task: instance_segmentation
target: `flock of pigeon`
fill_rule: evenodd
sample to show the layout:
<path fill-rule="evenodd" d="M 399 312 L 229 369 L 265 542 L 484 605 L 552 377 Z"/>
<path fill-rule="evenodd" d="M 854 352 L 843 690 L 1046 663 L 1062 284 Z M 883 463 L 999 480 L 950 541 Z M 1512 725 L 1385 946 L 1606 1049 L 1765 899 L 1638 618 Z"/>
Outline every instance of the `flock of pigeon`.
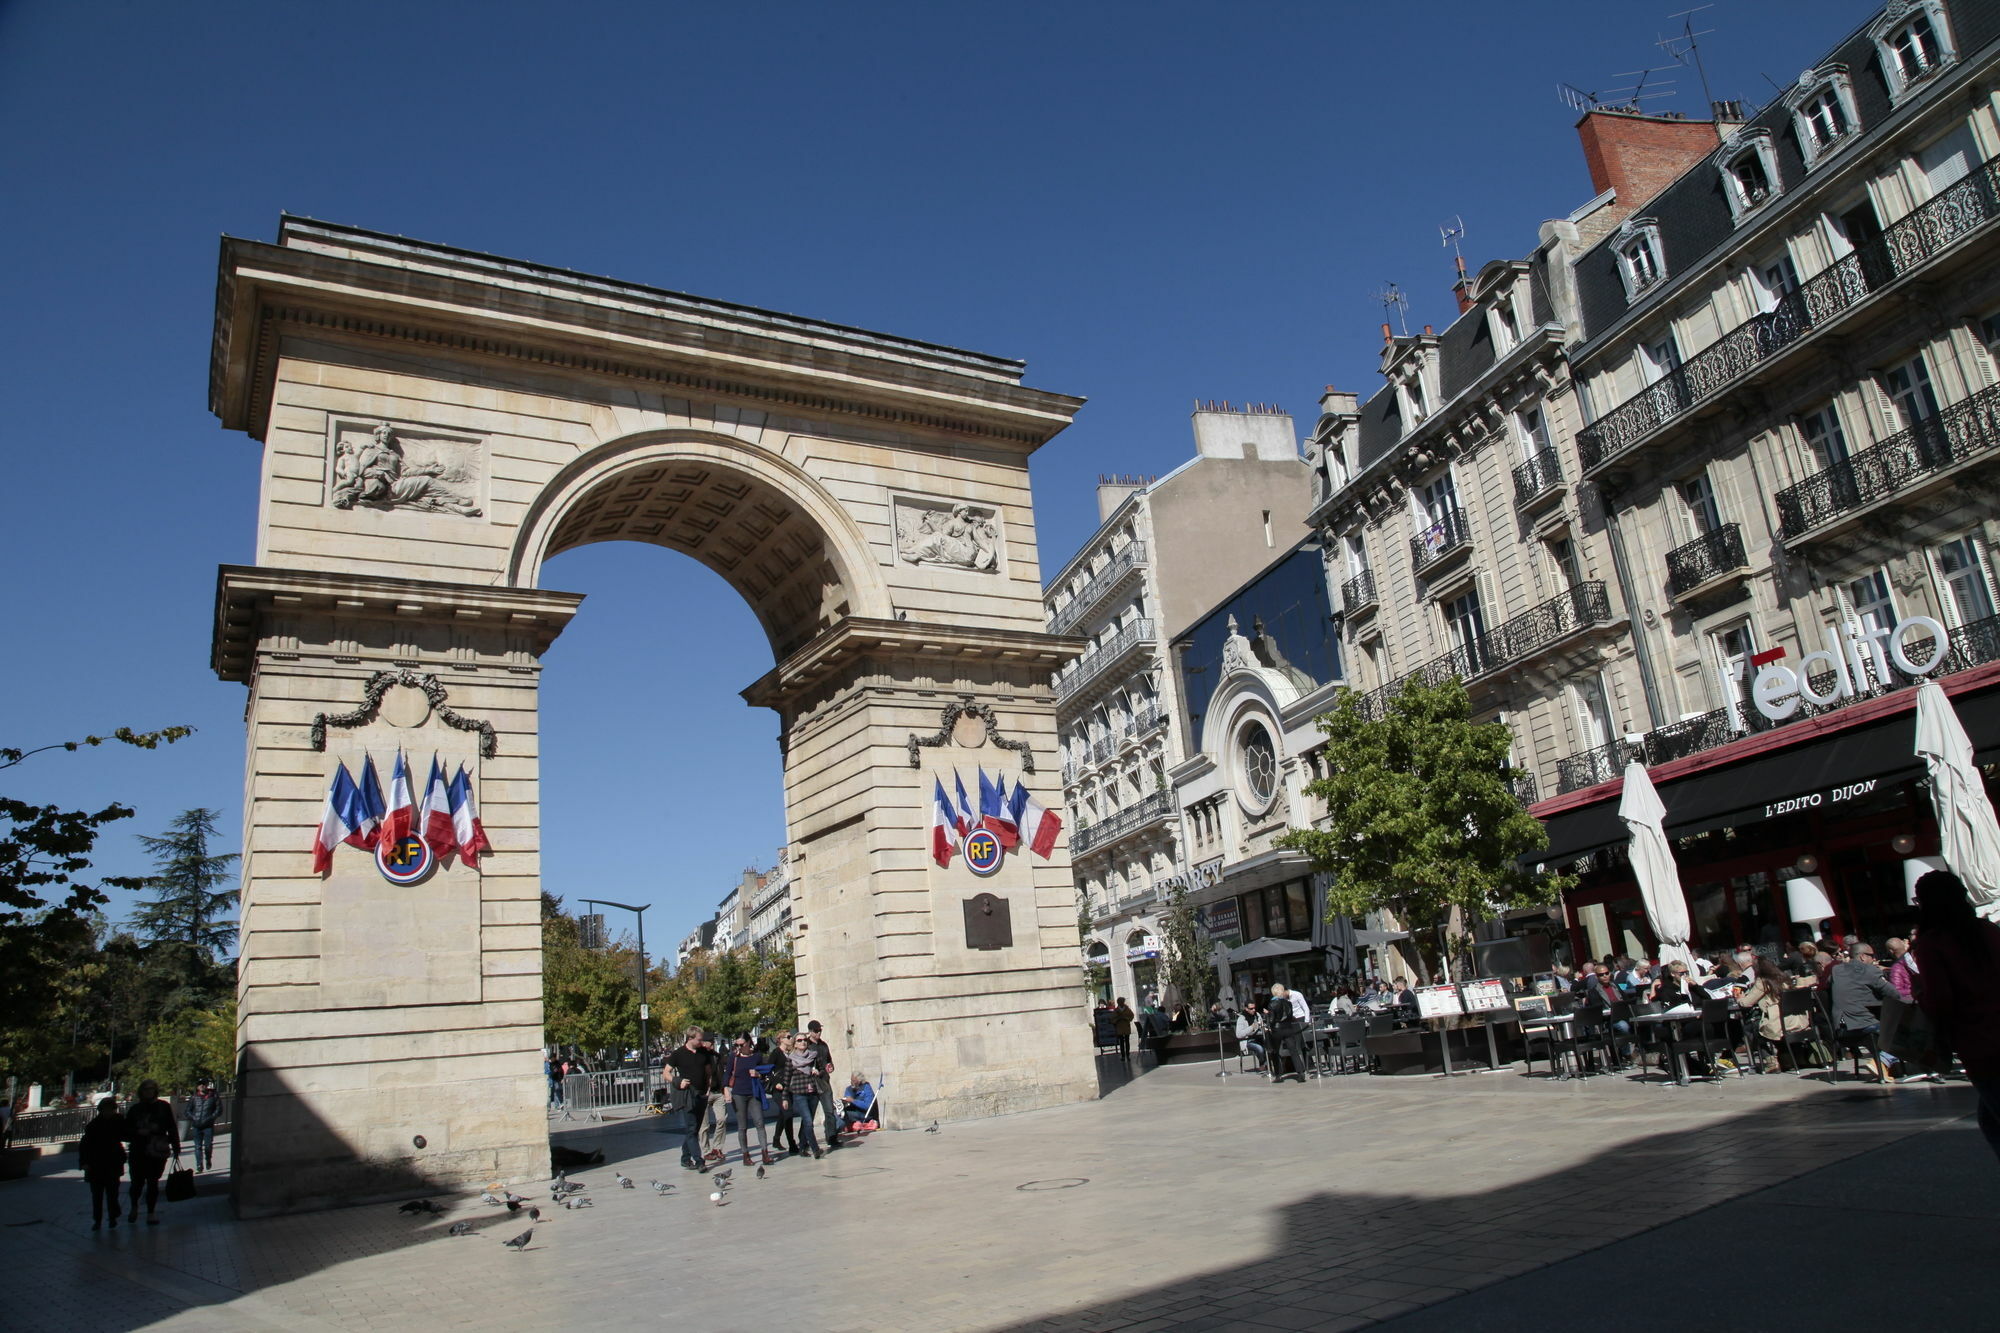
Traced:
<path fill-rule="evenodd" d="M 487 1188 L 478 1198 L 482 1204 L 504 1208 L 510 1216 L 525 1212 L 530 1221 L 529 1229 L 503 1242 L 506 1247 L 520 1253 L 531 1244 L 535 1226 L 542 1221 L 542 1209 L 523 1196 L 496 1184 Z M 551 1181 L 549 1205 L 572 1211 L 593 1207 L 593 1200 L 586 1196 L 588 1186 L 582 1182 L 569 1180 L 566 1171 L 558 1171 Z M 731 1168 L 711 1172 L 708 1176 L 712 1189 L 708 1199 L 719 1206 L 726 1206 L 733 1183 Z M 421 1199 L 403 1203 L 398 1212 L 420 1217 L 443 1215 L 447 1209 L 432 1200 Z M 649 1180 L 646 1185 L 660 1198 L 674 1197 L 679 1192 L 673 1183 Z M 458 1221 L 449 1226 L 445 1235 L 455 1238 L 471 1234 L 474 1226 L 470 1221 Z M 637 1188 L 633 1179 L 620 1172 L 613 1175 L 619 1189 L 632 1190 Z M 760 1165 L 756 1169 L 757 1179 L 765 1179 L 765 1169 Z"/>

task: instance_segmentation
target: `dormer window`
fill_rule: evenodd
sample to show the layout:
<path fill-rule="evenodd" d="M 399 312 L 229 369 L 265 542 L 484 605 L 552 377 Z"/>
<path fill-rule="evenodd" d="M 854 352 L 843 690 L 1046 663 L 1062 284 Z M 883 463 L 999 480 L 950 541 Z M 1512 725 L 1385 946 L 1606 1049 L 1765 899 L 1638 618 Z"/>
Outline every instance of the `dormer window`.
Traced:
<path fill-rule="evenodd" d="M 1860 126 L 1846 66 L 1835 64 L 1804 73 L 1786 100 L 1792 112 L 1795 130 L 1806 166 L 1810 170 L 1841 144 L 1854 136 Z"/>
<path fill-rule="evenodd" d="M 1400 386 L 1405 399 L 1405 419 L 1413 426 L 1428 417 L 1429 410 L 1420 378 L 1411 378 Z"/>
<path fill-rule="evenodd" d="M 1520 330 L 1513 299 L 1503 298 L 1493 304 L 1491 325 L 1496 351 L 1505 351 L 1517 345 L 1520 340 Z"/>
<path fill-rule="evenodd" d="M 1761 129 L 1740 132 L 1728 141 L 1720 158 L 1720 167 L 1725 195 L 1734 220 L 1739 222 L 1777 193 L 1777 165 L 1769 132 Z"/>
<path fill-rule="evenodd" d="M 1658 225 L 1654 218 L 1629 219 L 1620 227 L 1614 244 L 1620 272 L 1629 302 L 1661 282 L 1666 275 Z"/>
<path fill-rule="evenodd" d="M 1888 5 L 1869 32 L 1876 46 L 1892 105 L 1898 104 L 1914 89 L 1957 58 L 1941 0 L 1898 0 Z"/>

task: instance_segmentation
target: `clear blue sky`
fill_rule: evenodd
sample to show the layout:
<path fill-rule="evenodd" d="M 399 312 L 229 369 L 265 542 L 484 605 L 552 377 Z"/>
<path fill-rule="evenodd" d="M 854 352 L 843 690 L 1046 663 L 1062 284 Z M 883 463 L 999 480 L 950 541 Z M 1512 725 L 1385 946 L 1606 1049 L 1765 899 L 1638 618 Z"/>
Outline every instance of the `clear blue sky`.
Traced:
<path fill-rule="evenodd" d="M 1037 455 L 1032 470 L 1045 569 L 1067 557 L 1094 526 L 1097 473 L 1166 471 L 1188 455 L 1191 399 L 1279 402 L 1309 430 L 1321 385 L 1370 388 L 1382 314 L 1370 294 L 1392 279 L 1409 292 L 1411 327 L 1452 316 L 1440 221 L 1462 215 L 1468 263 L 1526 253 L 1541 219 L 1566 213 L 1592 194 L 1557 82 L 1609 90 L 1620 72 L 1667 62 L 1653 44 L 1681 4 L 1310 3 L 728 4 L 125 4 L 16 0 L 0 8 L 0 158 L 7 455 L 3 523 L 11 624 L 0 744 L 28 745 L 112 727 L 194 723 L 200 734 L 165 752 L 48 756 L 8 775 L 6 791 L 25 798 L 137 806 L 98 859 L 112 873 L 143 870 L 134 840 L 192 804 L 221 807 L 233 851 L 240 811 L 244 689 L 207 671 L 215 566 L 251 560 L 258 448 L 205 411 L 218 235 L 272 239 L 280 210 L 1026 359 L 1030 384 L 1090 398 L 1076 425 Z M 544 695 L 545 878 L 556 894 L 657 902 L 648 941 L 675 938 L 704 917 L 746 863 L 769 865 L 783 836 L 775 720 L 736 699 L 771 657 L 741 599 L 693 561 L 651 547 L 605 544 L 551 561 L 543 583 L 591 597 L 550 655 Z M 1713 93 L 1760 104 L 1876 8 L 1859 0 L 1725 0 L 1699 16 Z M 1694 71 L 1678 70 L 1680 98 L 1652 106 L 1702 112 Z"/>

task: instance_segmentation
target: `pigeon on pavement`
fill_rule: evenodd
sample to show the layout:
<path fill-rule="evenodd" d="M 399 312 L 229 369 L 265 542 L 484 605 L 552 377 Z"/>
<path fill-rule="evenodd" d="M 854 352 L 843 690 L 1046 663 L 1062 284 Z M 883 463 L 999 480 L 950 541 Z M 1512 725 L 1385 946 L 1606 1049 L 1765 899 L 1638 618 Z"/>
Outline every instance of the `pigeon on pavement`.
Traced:
<path fill-rule="evenodd" d="M 933 1125 L 924 1131 L 926 1134 L 933 1134 L 941 1132 L 938 1121 L 934 1120 Z"/>
<path fill-rule="evenodd" d="M 755 1171 L 756 1178 L 760 1180 L 765 1179 L 766 1175 L 766 1168 L 760 1164 Z"/>
<path fill-rule="evenodd" d="M 480 1201 L 487 1204 L 497 1206 L 501 1205 L 506 1201 L 489 1191 L 481 1193 Z"/>
<path fill-rule="evenodd" d="M 502 1243 L 507 1247 L 514 1249 L 518 1252 L 525 1249 L 534 1235 L 532 1226 L 530 1229 Z"/>
<path fill-rule="evenodd" d="M 467 1221 L 461 1221 L 451 1225 L 447 1234 L 452 1237 L 459 1237 L 469 1234 L 472 1230 L 472 1224 Z"/>
<path fill-rule="evenodd" d="M 538 1223 L 541 1219 L 540 1207 L 530 1206 L 527 1210 L 532 1222 Z"/>
<path fill-rule="evenodd" d="M 398 1211 L 407 1214 L 426 1214 L 430 1215 L 441 1214 L 444 1210 L 431 1200 L 415 1200 L 402 1204 Z"/>
<path fill-rule="evenodd" d="M 719 1182 L 725 1182 L 729 1180 L 733 1173 L 733 1168 L 719 1170 L 712 1173 L 712 1180 Z"/>
<path fill-rule="evenodd" d="M 528 1202 L 526 1197 L 508 1191 L 504 1193 L 505 1200 L 511 1204 L 520 1204 Z"/>
<path fill-rule="evenodd" d="M 616 1174 L 615 1179 L 620 1188 L 625 1189 L 631 1189 L 635 1188 L 634 1183 L 631 1178 L 621 1174 Z"/>
<path fill-rule="evenodd" d="M 505 1205 L 506 1209 L 509 1214 L 518 1214 L 521 1209 L 521 1204 L 510 1198 L 506 1201 Z"/>

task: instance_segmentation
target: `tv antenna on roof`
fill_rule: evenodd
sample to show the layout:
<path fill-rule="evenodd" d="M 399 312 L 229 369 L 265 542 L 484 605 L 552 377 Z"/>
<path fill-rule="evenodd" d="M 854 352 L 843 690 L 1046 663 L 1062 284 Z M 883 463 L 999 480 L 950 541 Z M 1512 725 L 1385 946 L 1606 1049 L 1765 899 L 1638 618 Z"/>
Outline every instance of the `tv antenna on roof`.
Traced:
<path fill-rule="evenodd" d="M 1372 294 L 1374 299 L 1384 306 L 1385 323 L 1387 322 L 1391 308 L 1395 309 L 1402 336 L 1408 337 L 1406 312 L 1408 307 L 1408 300 L 1394 281 L 1387 281 L 1382 289 Z"/>
<path fill-rule="evenodd" d="M 1597 94 L 1583 90 L 1567 83 L 1557 83 L 1557 93 L 1559 101 L 1577 111 L 1588 112 L 1597 108 L 1600 104 Z"/>
<path fill-rule="evenodd" d="M 1613 77 L 1633 77 L 1638 81 L 1632 86 L 1607 90 L 1600 105 L 1606 108 L 1636 112 L 1642 110 L 1644 101 L 1674 96 L 1674 79 L 1654 79 L 1664 67 L 1651 67 L 1639 70 L 1623 72 Z M 1654 91 L 1647 91 L 1650 85 Z"/>
<path fill-rule="evenodd" d="M 1455 214 L 1449 221 L 1440 224 L 1441 244 L 1451 246 L 1462 270 L 1462 253 L 1458 243 L 1466 234 L 1466 228 L 1461 216 Z"/>
<path fill-rule="evenodd" d="M 1717 30 L 1709 29 L 1697 31 L 1692 28 L 1692 14 L 1714 7 L 1711 2 L 1668 17 L 1683 19 L 1683 31 L 1679 36 L 1660 37 L 1654 44 L 1678 64 L 1686 65 L 1691 63 L 1696 70 L 1702 86 L 1704 101 L 1713 106 L 1713 100 L 1698 49 L 1698 36 L 1710 35 Z"/>

